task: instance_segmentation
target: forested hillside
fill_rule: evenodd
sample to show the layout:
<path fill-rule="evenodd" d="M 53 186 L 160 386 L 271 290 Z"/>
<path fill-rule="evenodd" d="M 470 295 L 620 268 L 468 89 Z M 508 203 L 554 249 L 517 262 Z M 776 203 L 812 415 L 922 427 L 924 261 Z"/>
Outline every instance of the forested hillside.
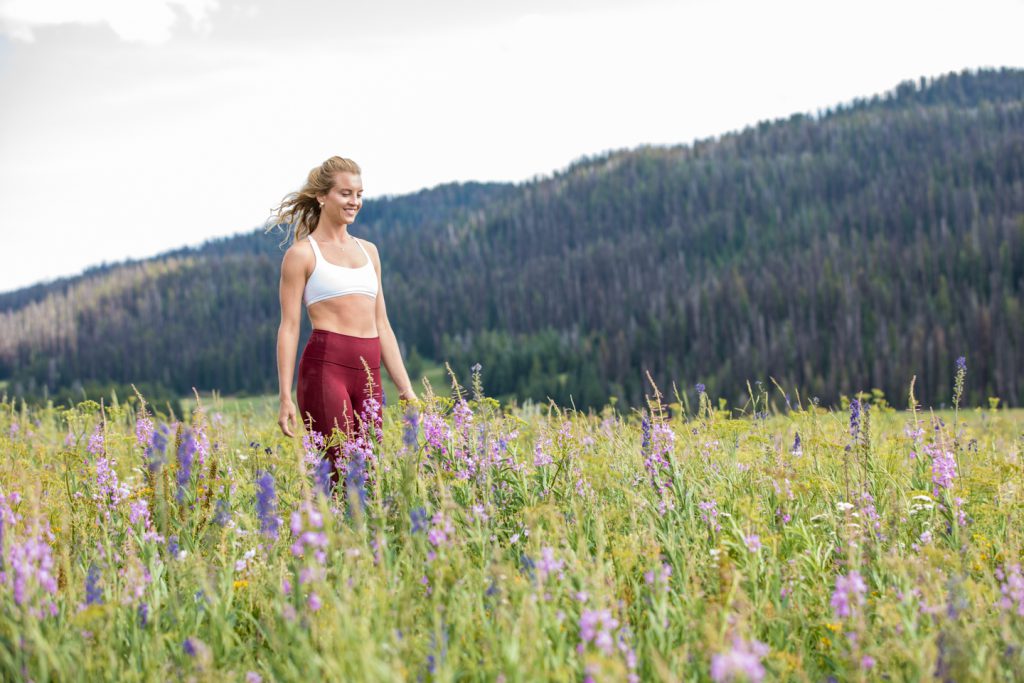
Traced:
<path fill-rule="evenodd" d="M 1024 71 L 1003 70 L 957 74 L 900 86 L 891 93 L 832 109 L 817 117 L 798 115 L 689 145 L 639 148 L 579 161 L 556 175 L 517 185 L 461 184 L 368 202 L 352 231 L 380 245 L 390 318 L 407 352 L 451 362 L 458 371 L 480 361 L 488 394 L 553 399 L 579 407 L 602 405 L 612 394 L 633 405 L 642 398 L 647 369 L 662 387 L 703 382 L 711 394 L 742 402 L 747 383 L 774 377 L 785 387 L 830 404 L 841 394 L 876 387 L 902 406 L 911 376 L 917 375 L 917 396 L 925 405 L 949 402 L 955 357 L 968 357 L 968 400 L 974 404 L 996 395 L 1009 404 L 1024 405 Z M 151 391 L 188 392 L 192 386 L 225 391 L 275 391 L 274 344 L 280 235 L 257 232 L 137 263 L 106 267 L 78 278 L 0 296 L 0 375 L 15 392 L 37 396 L 91 381 L 150 383 Z"/>

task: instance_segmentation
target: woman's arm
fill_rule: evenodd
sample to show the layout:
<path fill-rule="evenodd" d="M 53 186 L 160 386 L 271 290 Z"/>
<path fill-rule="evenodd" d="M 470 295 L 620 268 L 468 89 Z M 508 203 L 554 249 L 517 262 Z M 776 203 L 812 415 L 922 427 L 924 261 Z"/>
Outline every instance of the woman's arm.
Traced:
<path fill-rule="evenodd" d="M 367 241 L 371 258 L 373 259 L 378 278 L 378 292 L 375 313 L 377 330 L 380 338 L 382 362 L 392 380 L 398 389 L 400 399 L 413 401 L 418 400 L 403 363 L 397 341 L 388 319 L 382 284 L 382 278 L 379 254 L 375 246 Z"/>
<path fill-rule="evenodd" d="M 280 407 L 278 424 L 286 436 L 292 437 L 296 428 L 296 411 L 291 395 L 298 341 L 303 289 L 305 282 L 305 264 L 294 244 L 285 254 L 282 262 L 280 288 L 281 321 L 279 327 L 277 339 L 277 359 Z"/>

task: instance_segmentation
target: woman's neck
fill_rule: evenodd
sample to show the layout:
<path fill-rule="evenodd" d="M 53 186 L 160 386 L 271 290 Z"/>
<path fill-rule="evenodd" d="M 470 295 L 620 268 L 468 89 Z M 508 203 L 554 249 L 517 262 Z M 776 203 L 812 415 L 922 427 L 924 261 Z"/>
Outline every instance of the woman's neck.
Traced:
<path fill-rule="evenodd" d="M 334 225 L 322 219 L 312 234 L 314 235 L 316 240 L 324 241 L 343 242 L 347 240 L 349 236 L 347 229 L 347 224 L 340 224 Z"/>

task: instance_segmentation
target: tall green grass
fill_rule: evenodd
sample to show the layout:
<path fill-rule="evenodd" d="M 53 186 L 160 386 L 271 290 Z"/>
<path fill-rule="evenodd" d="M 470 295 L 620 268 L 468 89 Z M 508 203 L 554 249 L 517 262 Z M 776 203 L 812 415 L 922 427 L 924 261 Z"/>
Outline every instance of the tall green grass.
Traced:
<path fill-rule="evenodd" d="M 138 420 L 149 416 L 158 434 L 168 415 L 147 415 L 138 400 L 33 411 L 10 402 L 0 403 L 0 516 L 4 516 L 0 619 L 0 669 L 4 680 L 333 680 L 513 681 L 728 680 L 1019 680 L 1024 669 L 1024 585 L 1021 581 L 1023 412 L 992 408 L 939 412 L 894 410 L 879 396 L 865 396 L 853 430 L 850 412 L 806 406 L 775 412 L 760 387 L 743 415 L 728 411 L 702 393 L 636 414 L 582 414 L 539 404 L 511 410 L 482 394 L 478 381 L 463 403 L 425 392 L 413 432 L 405 408 L 389 400 L 380 439 L 369 437 L 365 506 L 360 503 L 355 479 L 338 498 L 322 496 L 311 473 L 315 450 L 279 435 L 274 403 L 200 399 L 168 426 L 163 456 Z M 949 453 L 957 469 L 948 487 L 936 484 L 933 459 Z M 281 520 L 276 538 L 257 509 L 271 504 Z M 836 591 L 855 573 L 863 579 L 864 593 Z M 50 556 L 55 590 L 38 573 Z M 183 476 L 190 449 L 197 448 L 189 476 Z M 273 501 L 267 500 L 265 472 L 273 479 Z M 144 500 L 152 526 L 139 516 Z"/>

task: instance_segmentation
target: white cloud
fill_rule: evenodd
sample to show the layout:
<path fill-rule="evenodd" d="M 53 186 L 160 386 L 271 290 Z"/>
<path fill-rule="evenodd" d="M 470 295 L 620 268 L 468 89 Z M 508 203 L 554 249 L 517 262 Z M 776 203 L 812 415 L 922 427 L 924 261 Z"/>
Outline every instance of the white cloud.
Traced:
<path fill-rule="evenodd" d="M 203 32 L 209 30 L 209 14 L 218 7 L 217 0 L 0 0 L 0 32 L 22 42 L 35 42 L 37 29 L 70 24 L 91 26 L 106 25 L 124 41 L 133 43 L 156 44 L 168 41 L 179 18 L 179 13 L 184 13 L 191 21 L 192 31 Z"/>

